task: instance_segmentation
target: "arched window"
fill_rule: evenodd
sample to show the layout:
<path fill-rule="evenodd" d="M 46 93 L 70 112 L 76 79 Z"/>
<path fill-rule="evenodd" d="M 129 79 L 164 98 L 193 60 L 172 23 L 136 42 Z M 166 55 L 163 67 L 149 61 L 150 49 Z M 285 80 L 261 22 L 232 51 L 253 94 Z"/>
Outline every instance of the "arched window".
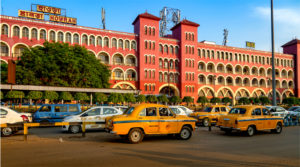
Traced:
<path fill-rule="evenodd" d="M 23 37 L 28 38 L 29 38 L 29 29 L 26 27 L 25 26 L 22 30 L 22 38 L 25 38 Z"/>
<path fill-rule="evenodd" d="M 159 73 L 159 81 L 162 82 L 163 82 L 163 74 L 161 73 Z"/>
<path fill-rule="evenodd" d="M 125 49 L 129 49 L 129 41 L 127 39 L 125 42 Z"/>
<path fill-rule="evenodd" d="M 117 41 L 114 37 L 112 40 L 112 47 L 117 47 Z"/>
<path fill-rule="evenodd" d="M 149 34 L 150 36 L 151 34 L 151 28 L 150 26 L 148 30 Z"/>
<path fill-rule="evenodd" d="M 152 42 L 152 47 L 153 45 L 152 49 L 155 50 L 155 42 Z"/>
<path fill-rule="evenodd" d="M 82 44 L 87 44 L 88 43 L 88 39 L 87 35 L 83 35 L 82 38 Z"/>
<path fill-rule="evenodd" d="M 54 31 L 51 31 L 50 34 L 50 40 L 55 41 L 56 38 L 54 37 L 56 36 Z"/>
<path fill-rule="evenodd" d="M 162 59 L 159 59 L 159 68 L 163 68 L 163 63 Z"/>
<path fill-rule="evenodd" d="M 63 40 L 64 36 L 62 32 L 58 32 L 58 40 L 59 42 L 63 42 Z"/>
<path fill-rule="evenodd" d="M 20 28 L 16 26 L 13 28 L 13 36 L 15 37 L 19 37 L 20 35 Z"/>
<path fill-rule="evenodd" d="M 164 53 L 168 54 L 168 46 L 166 44 L 164 47 Z"/>
<path fill-rule="evenodd" d="M 1 42 L 1 51 L 0 56 L 3 56 L 8 57 L 9 55 L 9 50 L 8 46 L 4 43 Z"/>
<path fill-rule="evenodd" d="M 5 25 L 2 25 L 1 31 L 1 35 L 8 35 L 8 26 L 4 24 Z"/>
<path fill-rule="evenodd" d="M 153 28 L 152 31 L 153 36 L 155 36 L 155 28 Z"/>
<path fill-rule="evenodd" d="M 119 48 L 124 49 L 123 42 L 123 40 L 121 39 L 119 39 L 118 46 Z"/>
<path fill-rule="evenodd" d="M 148 47 L 148 42 L 147 41 L 143 42 L 145 43 L 145 49 L 149 48 Z"/>
<path fill-rule="evenodd" d="M 106 36 L 104 39 L 104 45 L 105 47 L 109 47 L 109 40 Z"/>
<path fill-rule="evenodd" d="M 147 35 L 147 29 L 148 31 L 147 26 L 143 27 L 145 28 L 145 35 Z"/>
<path fill-rule="evenodd" d="M 102 38 L 101 37 L 97 37 L 97 44 L 98 46 L 102 46 Z"/>
<path fill-rule="evenodd" d="M 31 30 L 31 39 L 37 39 L 37 33 L 38 35 L 37 30 L 37 28 L 36 30 L 35 28 Z"/>
<path fill-rule="evenodd" d="M 94 36 L 90 36 L 89 40 L 90 38 L 89 43 L 89 44 L 95 46 L 95 37 Z"/>
<path fill-rule="evenodd" d="M 66 33 L 66 42 L 72 43 L 71 42 L 71 37 L 72 39 L 71 34 L 72 33 Z"/>
<path fill-rule="evenodd" d="M 174 52 L 174 47 L 172 46 L 170 46 L 170 54 L 173 54 Z"/>
<path fill-rule="evenodd" d="M 179 49 L 177 45 L 175 48 L 175 54 L 177 55 L 179 53 Z"/>
<path fill-rule="evenodd" d="M 159 50 L 162 54 L 163 53 L 163 49 L 162 45 L 159 45 Z"/>
<path fill-rule="evenodd" d="M 74 34 L 73 37 L 73 43 L 74 43 L 78 44 L 79 42 L 79 35 L 78 34 Z"/>
<path fill-rule="evenodd" d="M 46 31 L 44 30 L 40 30 L 40 39 L 42 39 L 46 40 Z"/>

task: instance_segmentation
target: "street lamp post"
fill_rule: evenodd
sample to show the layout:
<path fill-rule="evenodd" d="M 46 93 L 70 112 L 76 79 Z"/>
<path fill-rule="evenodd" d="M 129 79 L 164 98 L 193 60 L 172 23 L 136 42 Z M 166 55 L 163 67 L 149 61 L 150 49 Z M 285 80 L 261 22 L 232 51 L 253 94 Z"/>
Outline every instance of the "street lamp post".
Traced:
<path fill-rule="evenodd" d="M 275 70 L 275 66 L 274 45 L 274 30 L 273 13 L 273 0 L 271 0 L 271 36 L 272 40 L 271 38 L 272 48 L 272 90 L 273 94 L 272 101 L 272 105 L 274 106 L 278 105 L 276 103 L 276 85 Z"/>

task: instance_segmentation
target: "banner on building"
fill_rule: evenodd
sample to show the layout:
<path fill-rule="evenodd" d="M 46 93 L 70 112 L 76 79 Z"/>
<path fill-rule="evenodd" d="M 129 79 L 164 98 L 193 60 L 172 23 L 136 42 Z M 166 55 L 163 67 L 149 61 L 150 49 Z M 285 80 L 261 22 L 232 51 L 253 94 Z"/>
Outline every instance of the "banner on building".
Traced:
<path fill-rule="evenodd" d="M 44 15 L 45 14 L 36 12 L 21 10 L 18 11 L 18 16 L 21 17 L 33 18 L 34 19 L 44 20 Z"/>
<path fill-rule="evenodd" d="M 40 5 L 37 5 L 37 10 L 38 12 L 49 13 L 59 15 L 61 15 L 61 9 L 59 8 L 52 7 Z"/>
<path fill-rule="evenodd" d="M 61 16 L 53 15 L 49 15 L 49 19 L 50 21 L 59 22 L 65 23 L 72 24 L 76 25 L 77 23 L 77 19 L 75 18 Z"/>
<path fill-rule="evenodd" d="M 255 46 L 255 43 L 253 42 L 246 41 L 246 47 L 249 48 L 253 48 L 254 50 Z"/>

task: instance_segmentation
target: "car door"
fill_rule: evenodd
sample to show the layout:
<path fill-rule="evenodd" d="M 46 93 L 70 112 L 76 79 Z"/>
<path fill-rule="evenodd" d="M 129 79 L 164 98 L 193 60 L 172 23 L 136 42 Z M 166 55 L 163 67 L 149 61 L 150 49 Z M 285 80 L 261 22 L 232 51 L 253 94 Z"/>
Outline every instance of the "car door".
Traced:
<path fill-rule="evenodd" d="M 145 133 L 150 134 L 158 134 L 159 132 L 159 118 L 157 112 L 157 108 L 155 107 L 148 107 L 141 110 L 138 116 L 138 121 L 142 126 L 144 129 Z"/>
<path fill-rule="evenodd" d="M 178 131 L 178 122 L 176 117 L 168 108 L 164 107 L 160 107 L 158 108 L 160 121 L 159 124 L 159 129 L 160 133 L 165 134 L 173 133 L 177 133 Z"/>
<path fill-rule="evenodd" d="M 0 120 L 1 124 L 9 123 L 8 120 L 9 122 L 8 118 L 9 120 L 8 115 L 8 111 L 6 111 L 6 110 L 1 108 L 0 111 Z"/>
<path fill-rule="evenodd" d="M 263 118 L 261 108 L 257 108 L 253 109 L 251 116 L 252 114 L 252 121 L 255 125 L 257 130 L 262 130 L 264 125 L 263 124 Z"/>
<path fill-rule="evenodd" d="M 55 122 L 61 122 L 63 119 L 64 118 L 69 115 L 68 112 L 68 106 L 64 106 L 58 105 L 60 106 L 53 106 L 54 108 L 54 114 L 53 119 L 54 117 Z"/>
<path fill-rule="evenodd" d="M 272 120 L 271 118 L 270 111 L 266 108 L 262 108 L 262 112 L 264 120 L 263 123 L 263 129 L 274 129 L 276 124 L 276 120 Z"/>
<path fill-rule="evenodd" d="M 212 113 L 211 118 L 212 120 L 216 120 L 217 118 L 221 113 L 221 108 L 219 107 L 214 107 L 214 109 Z"/>
<path fill-rule="evenodd" d="M 102 108 L 91 108 L 91 109 L 87 111 L 81 115 L 81 118 L 83 122 L 95 122 L 97 121 L 97 117 L 100 117 L 101 109 Z M 98 125 L 96 124 L 86 124 L 86 129 L 93 129 L 98 128 Z"/>
<path fill-rule="evenodd" d="M 114 107 L 104 107 L 102 110 L 102 112 L 100 116 L 101 117 L 96 117 L 97 121 L 98 122 L 102 122 L 97 125 L 99 125 L 98 127 L 100 128 L 104 128 L 105 124 L 105 119 L 108 117 L 116 115 L 120 115 L 121 113 L 122 112 Z"/>
<path fill-rule="evenodd" d="M 45 105 L 41 107 L 38 112 L 35 116 L 37 116 L 34 118 L 38 120 L 36 121 L 40 121 L 45 120 L 51 121 L 51 120 L 53 117 L 54 112 L 52 112 L 52 108 L 51 105 Z"/>

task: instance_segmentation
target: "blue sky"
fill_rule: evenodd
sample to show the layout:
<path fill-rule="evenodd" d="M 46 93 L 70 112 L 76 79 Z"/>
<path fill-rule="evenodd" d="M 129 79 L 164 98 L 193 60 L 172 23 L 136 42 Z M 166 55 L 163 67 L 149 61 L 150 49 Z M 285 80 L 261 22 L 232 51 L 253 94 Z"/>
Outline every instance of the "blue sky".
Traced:
<path fill-rule="evenodd" d="M 100 27 L 101 23 L 101 7 L 106 8 L 106 25 L 107 29 L 128 32 L 133 32 L 133 27 L 131 24 L 138 14 L 145 12 L 146 10 L 150 13 L 159 16 L 159 11 L 165 6 L 180 9 L 182 17 L 200 24 L 198 31 L 198 41 L 204 40 L 216 42 L 218 44 L 222 44 L 223 36 L 223 28 L 229 29 L 228 46 L 245 47 L 245 41 L 251 41 L 256 43 L 256 49 L 269 51 L 271 50 L 270 39 L 270 0 L 146 0 L 86 0 L 82 1 L 76 0 L 1 0 L 1 14 L 12 16 L 17 16 L 18 9 L 31 10 L 31 4 L 39 4 L 65 8 L 68 16 L 77 18 L 78 25 L 93 27 Z M 274 0 L 275 20 L 275 47 L 276 51 L 281 51 L 281 45 L 296 37 L 300 38 L 300 0 Z"/>

